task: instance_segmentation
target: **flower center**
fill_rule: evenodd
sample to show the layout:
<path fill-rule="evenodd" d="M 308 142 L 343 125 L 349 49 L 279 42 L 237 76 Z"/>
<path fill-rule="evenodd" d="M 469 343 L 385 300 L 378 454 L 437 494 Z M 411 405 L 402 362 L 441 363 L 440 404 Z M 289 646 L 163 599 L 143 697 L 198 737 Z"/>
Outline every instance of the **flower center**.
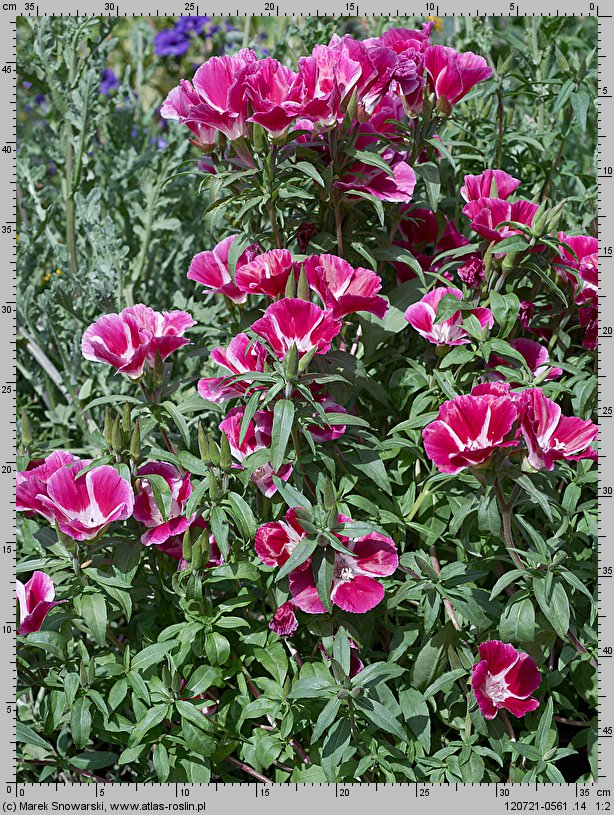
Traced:
<path fill-rule="evenodd" d="M 340 571 L 340 579 L 344 581 L 348 581 L 354 579 L 354 574 L 351 568 L 345 565 Z"/>
<path fill-rule="evenodd" d="M 485 680 L 484 689 L 487 696 L 489 696 L 495 705 L 499 705 L 507 699 L 509 695 L 509 689 L 504 677 L 499 675 L 493 676 L 489 674 Z"/>

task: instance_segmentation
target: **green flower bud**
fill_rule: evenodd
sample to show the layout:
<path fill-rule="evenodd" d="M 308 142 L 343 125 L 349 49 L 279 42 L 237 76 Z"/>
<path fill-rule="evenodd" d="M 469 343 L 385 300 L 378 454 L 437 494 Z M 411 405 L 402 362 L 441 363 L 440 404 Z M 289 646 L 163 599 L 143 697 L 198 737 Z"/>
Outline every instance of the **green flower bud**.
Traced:
<path fill-rule="evenodd" d="M 140 422 L 138 418 L 135 422 L 130 444 L 130 455 L 134 462 L 137 463 L 141 460 L 141 449 L 140 426 Z"/>
<path fill-rule="evenodd" d="M 131 408 L 129 403 L 125 403 L 123 411 L 122 420 L 122 430 L 127 437 L 130 433 L 131 429 Z"/>
<path fill-rule="evenodd" d="M 229 442 L 225 433 L 222 433 L 220 437 L 220 466 L 223 471 L 229 471 L 232 467 L 232 456 Z"/>
<path fill-rule="evenodd" d="M 189 527 L 185 532 L 182 541 L 182 555 L 183 559 L 190 563 L 192 556 L 192 548 L 191 533 Z"/>
<path fill-rule="evenodd" d="M 296 344 L 293 342 L 287 353 L 284 362 L 284 370 L 288 379 L 292 380 L 296 378 L 298 371 L 298 350 Z"/>
<path fill-rule="evenodd" d="M 112 445 L 111 443 L 112 448 L 115 453 L 120 454 L 124 447 L 124 442 L 123 433 L 121 427 L 121 421 L 118 416 L 113 423 L 112 432 Z"/>
<path fill-rule="evenodd" d="M 202 564 L 203 566 L 207 564 L 210 558 L 210 548 L 209 531 L 206 529 L 204 529 L 200 536 L 199 540 L 199 544 L 202 560 Z"/>
<path fill-rule="evenodd" d="M 216 442 L 210 434 L 208 440 L 209 457 L 212 465 L 216 466 L 220 466 L 220 449 Z"/>
<path fill-rule="evenodd" d="M 206 464 L 211 463 L 210 459 L 209 448 L 208 442 L 202 427 L 201 423 L 199 421 L 198 428 L 198 443 L 201 460 Z"/>
<path fill-rule="evenodd" d="M 112 448 L 112 435 L 113 421 L 112 421 L 110 409 L 108 407 L 105 409 L 104 432 L 104 437 L 108 448 Z"/>
<path fill-rule="evenodd" d="M 445 96 L 441 96 L 437 101 L 435 108 L 435 112 L 439 117 L 444 119 L 449 117 L 452 112 L 452 106 L 449 101 Z"/>
<path fill-rule="evenodd" d="M 156 350 L 155 360 L 154 365 L 153 373 L 154 383 L 156 387 L 160 387 L 163 383 L 164 379 L 164 363 L 160 354 L 158 350 Z"/>
<path fill-rule="evenodd" d="M 364 687 L 362 686 L 355 686 L 350 692 L 350 696 L 354 699 L 358 698 L 364 694 Z"/>
<path fill-rule="evenodd" d="M 328 539 L 325 534 L 321 533 L 318 533 L 316 540 L 318 546 L 325 547 L 329 545 L 329 543 Z"/>
<path fill-rule="evenodd" d="M 192 544 L 191 558 L 190 562 L 191 562 L 192 569 L 196 571 L 202 568 L 203 562 L 203 554 L 201 546 L 201 537 L 198 537 Z"/>
<path fill-rule="evenodd" d="M 345 699 L 350 695 L 348 691 L 349 690 L 341 689 L 337 694 L 337 698 L 341 700 Z"/>
<path fill-rule="evenodd" d="M 552 562 L 553 566 L 557 566 L 563 563 L 567 558 L 567 553 L 561 550 L 559 550 L 554 556 Z"/>
<path fill-rule="evenodd" d="M 284 294 L 285 298 L 292 298 L 296 297 L 296 282 L 294 274 L 290 274 L 287 281 Z"/>
<path fill-rule="evenodd" d="M 297 297 L 302 300 L 309 301 L 310 299 L 310 289 L 309 284 L 304 266 L 301 269 L 297 285 Z"/>
<path fill-rule="evenodd" d="M 325 480 L 323 492 L 323 497 L 324 509 L 329 510 L 336 509 L 336 495 L 334 487 L 331 480 L 327 477 Z"/>
<path fill-rule="evenodd" d="M 22 408 L 21 415 L 21 432 L 22 442 L 25 448 L 29 448 L 32 443 L 32 434 L 30 422 L 27 415 L 25 408 Z"/>

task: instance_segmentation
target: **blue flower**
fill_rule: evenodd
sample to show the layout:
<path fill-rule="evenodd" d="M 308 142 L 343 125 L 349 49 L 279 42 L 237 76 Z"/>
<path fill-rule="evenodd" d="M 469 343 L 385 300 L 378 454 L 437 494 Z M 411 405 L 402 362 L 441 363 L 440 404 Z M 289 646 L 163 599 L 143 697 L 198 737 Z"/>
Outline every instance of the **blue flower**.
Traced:
<path fill-rule="evenodd" d="M 188 51 L 190 44 L 189 35 L 174 28 L 159 32 L 156 36 L 154 46 L 155 54 L 159 56 L 174 56 L 178 57 L 183 55 Z"/>
<path fill-rule="evenodd" d="M 192 31 L 199 35 L 203 30 L 205 26 L 211 19 L 209 16 L 186 16 L 179 18 L 175 25 L 175 30 L 184 34 L 188 34 Z"/>
<path fill-rule="evenodd" d="M 99 93 L 106 95 L 120 86 L 120 81 L 112 70 L 106 68 L 103 69 L 102 80 L 99 87 Z"/>

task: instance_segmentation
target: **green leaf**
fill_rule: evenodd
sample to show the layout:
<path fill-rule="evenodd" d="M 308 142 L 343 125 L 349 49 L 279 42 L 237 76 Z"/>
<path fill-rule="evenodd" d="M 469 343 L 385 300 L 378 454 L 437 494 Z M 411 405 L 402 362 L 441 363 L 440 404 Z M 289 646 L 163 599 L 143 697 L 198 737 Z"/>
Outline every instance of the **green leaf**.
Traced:
<path fill-rule="evenodd" d="M 550 597 L 546 590 L 546 581 L 540 577 L 533 578 L 533 588 L 536 599 L 542 611 L 558 635 L 565 640 L 569 629 L 570 619 L 570 608 L 568 598 L 565 590 L 562 584 L 558 582 L 554 583 Z"/>
<path fill-rule="evenodd" d="M 221 679 L 221 673 L 219 668 L 206 665 L 198 668 L 193 672 L 184 690 L 185 696 L 189 693 L 196 695 L 203 693 L 213 686 L 219 686 Z"/>
<path fill-rule="evenodd" d="M 126 696 L 128 688 L 128 683 L 126 678 L 122 677 L 114 683 L 109 693 L 107 701 L 111 710 L 115 710 L 123 701 Z"/>
<path fill-rule="evenodd" d="M 330 612 L 332 609 L 331 594 L 334 570 L 335 558 L 335 553 L 332 547 L 322 547 L 318 546 L 314 551 L 312 558 L 311 567 L 318 595 L 325 609 Z"/>
<path fill-rule="evenodd" d="M 397 720 L 393 715 L 385 706 L 373 699 L 368 697 L 363 696 L 357 698 L 354 703 L 363 713 L 368 723 L 373 724 L 396 737 L 403 742 L 407 742 L 407 735 Z"/>
<path fill-rule="evenodd" d="M 319 185 L 324 188 L 326 185 L 324 180 L 320 174 L 311 163 L 304 161 L 298 161 L 294 166 L 299 171 L 313 180 Z"/>
<path fill-rule="evenodd" d="M 229 556 L 228 533 L 228 524 L 225 512 L 221 507 L 216 505 L 212 507 L 209 518 L 212 533 L 216 540 L 223 558 L 227 561 Z"/>
<path fill-rule="evenodd" d="M 272 438 L 270 449 L 271 451 L 271 465 L 275 473 L 281 468 L 283 463 L 289 438 L 291 433 L 295 412 L 294 404 L 291 400 L 285 399 L 281 399 L 275 403 L 273 415 Z"/>
<path fill-rule="evenodd" d="M 91 751 L 78 754 L 68 758 L 69 763 L 80 769 L 87 770 L 95 770 L 115 764 L 119 756 L 115 753 L 100 751 Z"/>
<path fill-rule="evenodd" d="M 289 558 L 286 562 L 279 570 L 275 579 L 278 582 L 290 573 L 294 569 L 301 565 L 311 556 L 318 546 L 317 540 L 306 539 L 299 542 L 292 552 Z"/>
<path fill-rule="evenodd" d="M 292 486 L 288 484 L 278 477 L 274 475 L 273 478 L 273 482 L 289 507 L 293 507 L 300 506 L 306 509 L 312 509 L 312 505 L 307 497 L 302 494 Z"/>
<path fill-rule="evenodd" d="M 524 572 L 519 569 L 513 569 L 500 577 L 496 582 L 491 591 L 489 599 L 491 600 L 495 597 L 508 586 L 523 577 Z"/>
<path fill-rule="evenodd" d="M 167 653 L 179 644 L 179 640 L 173 640 L 164 642 L 152 644 L 133 656 L 131 663 L 131 671 L 143 671 L 153 665 L 158 663 Z"/>
<path fill-rule="evenodd" d="M 421 691 L 430 686 L 440 672 L 443 666 L 447 661 L 447 646 L 452 642 L 454 630 L 449 622 L 423 645 L 415 660 L 412 676 L 412 683 L 414 687 Z"/>
<path fill-rule="evenodd" d="M 74 704 L 71 719 L 70 727 L 74 742 L 77 749 L 83 749 L 88 742 L 91 728 L 92 720 L 90 709 L 90 703 L 88 699 L 84 697 L 79 697 Z"/>
<path fill-rule="evenodd" d="M 330 680 L 316 675 L 311 677 L 303 678 L 296 680 L 293 684 L 289 697 L 296 699 L 315 698 L 319 699 L 335 691 L 337 686 L 332 684 Z"/>
<path fill-rule="evenodd" d="M 502 640 L 506 642 L 518 643 L 527 642 L 533 642 L 536 630 L 535 612 L 532 600 L 527 597 L 517 602 L 513 602 L 508 605 L 501 616 L 499 627 L 499 633 Z"/>
<path fill-rule="evenodd" d="M 281 643 L 277 642 L 267 646 L 267 648 L 258 648 L 254 650 L 254 656 L 259 663 L 275 678 L 279 685 L 283 685 L 288 671 L 288 661 L 284 647 Z"/>
<path fill-rule="evenodd" d="M 329 782 L 335 782 L 337 778 L 338 768 L 341 763 L 346 750 L 350 743 L 351 735 L 351 730 L 349 721 L 345 718 L 337 721 L 329 730 L 323 744 L 321 756 L 321 764 L 324 771 Z"/>
<path fill-rule="evenodd" d="M 158 742 L 154 747 L 153 754 L 153 764 L 158 780 L 162 783 L 166 782 L 170 774 L 170 766 L 168 752 L 166 748 L 162 742 Z"/>
<path fill-rule="evenodd" d="M 180 412 L 176 405 L 169 401 L 165 401 L 160 404 L 166 411 L 176 426 L 181 436 L 186 449 L 190 449 L 190 434 L 187 423 L 184 417 Z"/>
<path fill-rule="evenodd" d="M 430 713 L 429 708 L 421 693 L 416 688 L 409 688 L 399 693 L 399 700 L 402 713 L 409 727 L 427 753 L 430 753 L 431 745 L 431 732 Z"/>
<path fill-rule="evenodd" d="M 320 713 L 316 721 L 311 738 L 311 744 L 317 742 L 324 732 L 331 726 L 335 719 L 341 705 L 341 700 L 336 697 L 336 696 L 329 700 Z"/>
<path fill-rule="evenodd" d="M 16 741 L 32 745 L 43 749 L 49 752 L 53 752 L 53 748 L 41 737 L 28 726 L 21 722 L 17 721 L 16 724 Z"/>
<path fill-rule="evenodd" d="M 80 601 L 81 615 L 95 640 L 99 646 L 104 646 L 106 641 L 107 621 L 107 609 L 105 601 L 101 593 L 85 593 L 81 596 Z"/>
<path fill-rule="evenodd" d="M 230 654 L 230 645 L 226 637 L 217 632 L 210 632 L 205 639 L 205 652 L 210 663 L 215 666 L 220 665 L 226 662 Z"/>
<path fill-rule="evenodd" d="M 467 671 L 463 668 L 452 670 L 443 674 L 430 684 L 423 694 L 424 699 L 428 699 L 454 683 L 457 679 L 466 675 Z"/>
<path fill-rule="evenodd" d="M 149 731 L 160 724 L 169 715 L 169 705 L 165 704 L 159 704 L 148 709 L 144 715 L 137 722 L 129 735 L 128 744 L 131 747 L 138 745 Z"/>
<path fill-rule="evenodd" d="M 240 528 L 241 533 L 244 538 L 248 540 L 253 539 L 258 525 L 251 508 L 247 503 L 242 496 L 234 492 L 228 492 L 223 500 L 230 505 L 231 514 L 233 519 Z"/>

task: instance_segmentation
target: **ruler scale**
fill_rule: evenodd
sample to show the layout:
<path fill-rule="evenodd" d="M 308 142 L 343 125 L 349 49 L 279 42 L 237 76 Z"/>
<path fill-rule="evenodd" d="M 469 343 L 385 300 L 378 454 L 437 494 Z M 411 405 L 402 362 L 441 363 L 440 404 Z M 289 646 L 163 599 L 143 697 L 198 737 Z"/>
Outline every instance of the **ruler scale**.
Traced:
<path fill-rule="evenodd" d="M 455 807 L 463 812 L 543 812 L 614 813 L 614 541 L 610 541 L 614 527 L 614 373 L 609 377 L 608 354 L 614 346 L 614 136 L 608 129 L 614 122 L 614 14 L 614 6 L 604 1 L 577 5 L 566 0 L 538 7 L 512 2 L 497 2 L 477 8 L 466 3 L 428 2 L 410 9 L 344 2 L 329 7 L 293 0 L 280 3 L 246 0 L 239 9 L 183 2 L 157 9 L 136 0 L 92 3 L 85 8 L 72 7 L 66 0 L 0 3 L 0 98 L 4 103 L 5 116 L 0 124 L 0 180 L 6 193 L 0 201 L 0 226 L 5 260 L 4 284 L 0 292 L 0 339 L 4 351 L 0 357 L 0 379 L 5 432 L 0 435 L 0 499 L 3 518 L 0 626 L 5 667 L 0 673 L 1 734 L 0 739 L 3 772 L 0 781 L 3 812 L 42 811 L 236 813 L 244 810 L 269 815 L 286 815 L 290 807 L 299 814 L 320 807 L 340 813 L 372 813 L 377 806 L 402 807 L 402 811 L 441 813 L 443 807 Z M 266 784 L 253 781 L 245 784 L 107 783 L 55 783 L 24 784 L 16 781 L 16 657 L 15 626 L 16 532 L 15 483 L 17 343 L 16 262 L 17 219 L 16 182 L 16 62 L 17 16 L 176 16 L 203 13 L 214 16 L 466 16 L 589 16 L 598 18 L 598 117 L 597 171 L 599 190 L 598 224 L 600 276 L 599 375 L 598 421 L 600 425 L 598 555 L 599 614 L 598 781 L 588 784 L 431 784 L 415 783 Z"/>

